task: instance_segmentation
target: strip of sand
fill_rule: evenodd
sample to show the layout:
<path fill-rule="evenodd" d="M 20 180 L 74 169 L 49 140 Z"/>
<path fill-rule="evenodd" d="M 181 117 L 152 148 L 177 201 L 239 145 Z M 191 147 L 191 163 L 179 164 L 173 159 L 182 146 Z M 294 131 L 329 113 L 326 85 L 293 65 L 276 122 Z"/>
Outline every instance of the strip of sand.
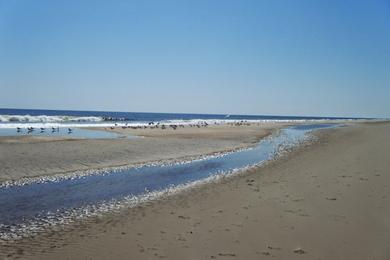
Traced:
<path fill-rule="evenodd" d="M 276 129 L 284 124 L 265 123 L 263 124 L 253 124 L 241 126 L 218 125 L 199 128 L 195 127 L 187 127 L 174 130 L 170 128 L 164 130 L 160 129 L 123 129 L 119 127 L 112 130 L 124 134 L 143 136 L 143 138 L 127 139 L 123 138 L 117 139 L 74 139 L 54 137 L 36 137 L 30 136 L 8 137 L 0 137 L 0 182 L 42 176 L 48 176 L 83 170 L 97 169 L 109 167 L 139 164 L 160 161 L 181 160 L 194 158 L 198 156 L 235 150 L 253 145 Z"/>
<path fill-rule="evenodd" d="M 301 148 L 266 166 L 215 184 L 209 184 L 159 201 L 155 201 L 120 213 L 89 220 L 89 222 L 69 227 L 64 231 L 56 232 L 17 242 L 1 251 L 31 259 L 251 259 L 390 259 L 390 206 L 390 174 L 390 123 L 361 124 L 333 130 L 321 131 L 318 143 Z"/>

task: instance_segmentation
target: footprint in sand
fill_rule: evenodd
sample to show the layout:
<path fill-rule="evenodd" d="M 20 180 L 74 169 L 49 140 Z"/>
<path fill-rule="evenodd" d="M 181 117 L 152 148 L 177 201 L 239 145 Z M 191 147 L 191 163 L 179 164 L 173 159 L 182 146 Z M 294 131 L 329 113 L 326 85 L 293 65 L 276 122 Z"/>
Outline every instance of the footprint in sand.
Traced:
<path fill-rule="evenodd" d="M 251 179 L 247 179 L 247 181 L 246 179 L 247 185 L 252 186 L 255 181 L 256 180 Z"/>
<path fill-rule="evenodd" d="M 293 250 L 294 253 L 299 254 L 304 254 L 307 252 L 305 251 L 301 248 L 297 248 Z"/>
<path fill-rule="evenodd" d="M 183 219 L 190 219 L 190 217 L 186 217 L 186 216 L 179 215 L 178 218 Z"/>
<path fill-rule="evenodd" d="M 181 235 L 179 235 L 177 239 L 179 241 L 184 241 L 182 242 L 187 241 L 187 239 Z"/>
<path fill-rule="evenodd" d="M 222 256 L 227 256 L 234 257 L 237 255 L 234 253 L 220 253 L 217 255 Z"/>

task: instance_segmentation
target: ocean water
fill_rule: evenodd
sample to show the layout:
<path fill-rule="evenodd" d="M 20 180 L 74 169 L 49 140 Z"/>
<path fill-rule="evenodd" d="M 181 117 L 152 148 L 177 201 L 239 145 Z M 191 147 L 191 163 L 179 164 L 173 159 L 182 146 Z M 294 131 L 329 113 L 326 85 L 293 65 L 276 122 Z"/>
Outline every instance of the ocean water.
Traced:
<path fill-rule="evenodd" d="M 86 111 L 56 110 L 15 109 L 0 109 L 0 128 L 7 128 L 26 127 L 30 126 L 37 127 L 53 127 L 62 126 L 66 127 L 97 126 L 111 126 L 115 124 L 122 125 L 143 125 L 152 122 L 156 122 L 180 124 L 189 124 L 201 121 L 211 122 L 226 121 L 238 121 L 242 120 L 253 121 L 301 121 L 324 120 L 353 120 L 357 118 L 331 117 L 311 117 L 289 116 L 243 115 L 217 114 L 192 114 L 170 113 L 153 113 L 131 112 Z"/>

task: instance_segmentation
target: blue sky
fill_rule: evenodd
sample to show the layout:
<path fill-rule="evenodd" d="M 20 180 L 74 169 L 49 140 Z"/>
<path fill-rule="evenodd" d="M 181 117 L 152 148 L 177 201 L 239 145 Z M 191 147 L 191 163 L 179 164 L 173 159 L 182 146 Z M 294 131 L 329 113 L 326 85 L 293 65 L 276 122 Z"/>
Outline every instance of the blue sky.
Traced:
<path fill-rule="evenodd" d="M 390 117 L 390 1 L 331 1 L 278 1 L 231 1 L 227 0 L 191 1 L 48 1 L 32 0 L 6 1 L 0 0 L 0 107 L 161 112 L 173 112 L 290 115 Z"/>

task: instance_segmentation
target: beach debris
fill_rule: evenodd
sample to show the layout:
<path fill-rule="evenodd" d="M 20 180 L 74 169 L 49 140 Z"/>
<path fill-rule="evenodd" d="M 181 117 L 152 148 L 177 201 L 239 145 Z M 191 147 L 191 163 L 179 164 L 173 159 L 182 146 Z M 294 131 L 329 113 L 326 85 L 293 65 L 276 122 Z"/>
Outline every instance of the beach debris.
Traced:
<path fill-rule="evenodd" d="M 299 254 L 304 254 L 307 252 L 305 251 L 301 248 L 297 248 L 293 250 L 294 253 Z"/>

